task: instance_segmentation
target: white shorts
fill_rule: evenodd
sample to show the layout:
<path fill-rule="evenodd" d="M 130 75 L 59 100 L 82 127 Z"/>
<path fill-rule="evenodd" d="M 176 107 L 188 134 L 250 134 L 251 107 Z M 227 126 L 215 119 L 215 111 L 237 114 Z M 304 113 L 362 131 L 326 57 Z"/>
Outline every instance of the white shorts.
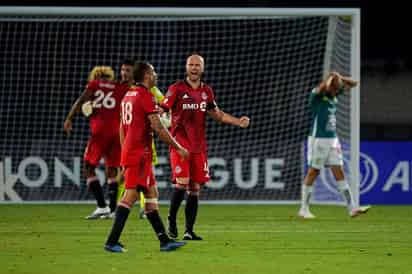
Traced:
<path fill-rule="evenodd" d="M 309 135 L 308 142 L 308 155 L 307 153 L 308 166 L 316 169 L 320 169 L 326 166 L 343 166 L 343 157 L 340 143 L 338 138 L 315 138 Z"/>

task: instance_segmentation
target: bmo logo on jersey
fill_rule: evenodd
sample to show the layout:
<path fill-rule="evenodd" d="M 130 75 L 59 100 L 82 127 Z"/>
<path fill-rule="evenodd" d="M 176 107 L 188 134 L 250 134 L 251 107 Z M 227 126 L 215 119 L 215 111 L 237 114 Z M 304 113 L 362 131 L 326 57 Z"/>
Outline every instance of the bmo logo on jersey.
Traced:
<path fill-rule="evenodd" d="M 182 109 L 185 110 L 199 110 L 199 109 L 203 112 L 207 111 L 206 110 L 206 106 L 207 106 L 206 102 L 201 102 L 200 104 L 196 103 L 183 103 L 182 105 Z"/>

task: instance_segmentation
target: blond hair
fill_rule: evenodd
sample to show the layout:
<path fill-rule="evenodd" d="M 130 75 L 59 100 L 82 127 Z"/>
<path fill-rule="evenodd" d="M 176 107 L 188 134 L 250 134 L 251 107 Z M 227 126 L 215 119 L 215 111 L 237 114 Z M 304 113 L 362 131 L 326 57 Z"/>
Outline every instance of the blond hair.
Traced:
<path fill-rule="evenodd" d="M 91 81 L 91 80 L 95 80 L 103 78 L 107 78 L 111 80 L 114 80 L 114 72 L 112 68 L 108 66 L 95 66 L 91 71 L 89 74 L 88 80 Z"/>

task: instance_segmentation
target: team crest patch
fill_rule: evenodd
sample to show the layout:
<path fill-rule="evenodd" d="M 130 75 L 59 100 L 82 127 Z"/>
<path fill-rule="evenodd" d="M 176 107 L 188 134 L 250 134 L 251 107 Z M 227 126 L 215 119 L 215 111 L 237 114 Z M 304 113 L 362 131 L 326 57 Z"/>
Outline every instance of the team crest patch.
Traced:
<path fill-rule="evenodd" d="M 208 96 L 206 93 L 207 92 L 203 92 L 201 93 L 201 97 L 203 100 L 207 100 Z"/>
<path fill-rule="evenodd" d="M 175 169 L 175 173 L 180 173 L 182 170 L 180 166 L 176 166 Z"/>

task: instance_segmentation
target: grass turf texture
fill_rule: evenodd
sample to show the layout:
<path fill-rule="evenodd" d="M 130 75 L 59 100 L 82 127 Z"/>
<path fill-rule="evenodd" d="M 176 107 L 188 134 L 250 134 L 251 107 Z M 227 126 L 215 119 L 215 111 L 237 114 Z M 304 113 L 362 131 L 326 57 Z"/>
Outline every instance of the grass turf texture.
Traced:
<path fill-rule="evenodd" d="M 368 214 L 350 220 L 343 207 L 325 206 L 313 206 L 312 211 L 318 218 L 314 220 L 302 220 L 295 217 L 299 206 L 235 206 L 201 205 L 196 230 L 205 240 L 201 242 L 191 242 L 176 252 L 160 253 L 158 242 L 147 220 L 139 220 L 137 207 L 132 211 L 121 239 L 128 249 L 129 253 L 119 254 L 108 253 L 103 250 L 103 245 L 111 226 L 112 220 L 83 220 L 84 216 L 88 215 L 95 208 L 90 205 L 0 205 L 1 214 L 0 223 L 0 273 L 83 273 L 165 273 L 169 274 L 182 273 L 198 274 L 207 273 L 219 274 L 264 273 L 370 273 L 401 274 L 412 273 L 410 260 L 412 253 L 412 207 L 400 206 L 387 207 L 381 206 L 374 206 Z M 183 219 L 184 207 L 179 211 L 179 236 L 182 236 L 184 223 Z M 167 209 L 164 205 L 161 209 L 164 221 Z"/>

